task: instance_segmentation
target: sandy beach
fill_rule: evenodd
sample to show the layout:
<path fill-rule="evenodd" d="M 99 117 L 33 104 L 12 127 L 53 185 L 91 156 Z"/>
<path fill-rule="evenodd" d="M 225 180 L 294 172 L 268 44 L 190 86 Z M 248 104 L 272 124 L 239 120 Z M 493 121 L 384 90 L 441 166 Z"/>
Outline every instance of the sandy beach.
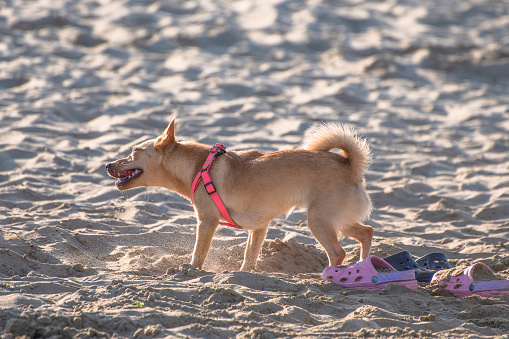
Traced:
<path fill-rule="evenodd" d="M 384 257 L 407 249 L 415 258 L 434 252 L 443 252 L 454 267 L 482 261 L 501 277 L 509 280 L 509 4 L 504 1 L 476 0 L 457 1 L 373 0 L 360 1 L 218 0 L 120 0 L 46 1 L 0 0 L 0 338 L 315 338 L 401 338 L 509 338 L 509 296 L 458 298 L 422 285 L 417 292 L 395 284 L 381 292 L 366 289 L 350 291 L 319 278 L 328 258 L 307 227 L 304 209 L 272 222 L 255 272 L 239 272 L 248 231 L 219 226 L 202 271 L 189 266 L 195 238 L 196 218 L 191 203 L 163 188 L 139 188 L 119 193 L 103 165 L 129 154 L 132 145 L 159 135 L 175 115 L 178 139 L 223 144 L 230 150 L 256 149 L 263 152 L 298 148 L 309 129 L 323 122 L 341 122 L 356 129 L 372 147 L 373 161 L 365 178 L 374 209 L 366 224 L 374 227 L 375 235 L 371 254 Z M 353 239 L 340 239 L 347 252 L 346 265 L 359 260 L 359 246 Z"/>

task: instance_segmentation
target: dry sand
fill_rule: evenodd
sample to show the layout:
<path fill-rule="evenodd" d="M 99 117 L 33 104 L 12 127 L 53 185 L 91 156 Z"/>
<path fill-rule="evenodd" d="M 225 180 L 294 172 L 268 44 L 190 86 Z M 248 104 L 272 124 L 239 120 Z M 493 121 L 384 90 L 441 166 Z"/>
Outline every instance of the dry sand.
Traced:
<path fill-rule="evenodd" d="M 366 178 L 375 209 L 367 223 L 375 227 L 373 254 L 383 257 L 404 249 L 416 256 L 443 251 L 454 266 L 482 261 L 506 279 L 509 273 L 509 3 L 491 0 L 311 1 L 295 0 L 241 1 L 117 0 L 49 1 L 0 0 L 0 330 L 4 338 L 19 335 L 43 337 L 204 337 L 208 338 L 337 337 L 407 337 L 490 338 L 497 335 L 509 338 L 509 297 L 457 298 L 423 289 L 412 291 L 396 285 L 381 293 L 369 290 L 349 291 L 318 279 L 327 257 L 308 231 L 303 210 L 272 223 L 256 273 L 239 272 L 246 231 L 219 227 L 203 272 L 189 267 L 196 220 L 190 202 L 163 189 L 137 189 L 120 194 L 104 170 L 105 163 L 128 154 L 132 144 L 158 135 L 177 111 L 179 137 L 206 143 L 222 142 L 230 149 L 282 150 L 297 147 L 308 128 L 322 121 L 340 121 L 356 128 L 372 145 L 374 160 Z M 353 240 L 343 239 L 349 264 L 358 258 L 358 248 Z"/>

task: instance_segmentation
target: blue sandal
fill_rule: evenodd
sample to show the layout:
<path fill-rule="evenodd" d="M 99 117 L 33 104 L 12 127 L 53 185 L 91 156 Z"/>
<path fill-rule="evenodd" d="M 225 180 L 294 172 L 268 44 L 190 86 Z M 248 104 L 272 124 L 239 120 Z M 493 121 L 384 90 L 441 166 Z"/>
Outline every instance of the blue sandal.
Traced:
<path fill-rule="evenodd" d="M 448 261 L 446 257 L 443 253 L 430 253 L 420 258 L 415 260 L 416 263 L 425 268 L 429 270 L 434 270 L 436 271 L 441 270 L 448 269 L 452 268 L 452 266 Z"/>
<path fill-rule="evenodd" d="M 416 262 L 412 257 L 407 251 L 403 251 L 387 257 L 383 259 L 390 264 L 399 271 L 414 270 L 416 280 L 420 282 L 430 282 L 437 270 L 438 269 L 432 270 Z M 432 262 L 423 260 L 423 262 L 426 262 L 428 266 L 432 264 Z M 422 257 L 421 260 L 426 257 Z"/>

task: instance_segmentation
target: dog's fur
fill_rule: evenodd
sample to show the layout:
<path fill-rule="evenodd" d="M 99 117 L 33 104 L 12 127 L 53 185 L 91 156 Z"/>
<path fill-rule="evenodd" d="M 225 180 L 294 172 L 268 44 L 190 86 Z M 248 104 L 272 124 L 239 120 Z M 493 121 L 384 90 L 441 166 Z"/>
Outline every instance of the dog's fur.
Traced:
<path fill-rule="evenodd" d="M 295 207 L 305 207 L 308 211 L 308 225 L 314 236 L 327 252 L 330 265 L 340 265 L 347 255 L 339 242 L 339 236 L 352 237 L 361 243 L 361 259 L 368 257 L 373 234 L 373 228 L 360 223 L 370 215 L 371 202 L 365 188 L 364 173 L 370 161 L 370 152 L 366 142 L 358 138 L 353 131 L 338 124 L 326 124 L 317 129 L 303 144 L 302 149 L 280 151 L 263 154 L 255 150 L 243 151 L 230 151 L 216 159 L 209 171 L 215 186 L 234 222 L 250 231 L 241 270 L 246 271 L 254 270 L 261 246 L 271 220 L 289 212 Z M 193 180 L 201 168 L 209 152 L 210 146 L 194 142 L 179 142 L 175 137 L 175 118 L 159 137 L 136 145 L 129 156 L 106 165 L 109 175 L 118 178 L 117 186 L 120 191 L 142 186 L 158 186 L 165 187 L 189 199 Z M 201 268 L 208 252 L 214 232 L 222 215 L 201 183 L 193 197 L 198 220 L 197 233 L 191 264 L 197 268 Z M 124 179 L 136 169 L 141 170 L 136 172 L 130 180 Z M 339 155 L 328 151 L 334 148 L 342 150 Z"/>

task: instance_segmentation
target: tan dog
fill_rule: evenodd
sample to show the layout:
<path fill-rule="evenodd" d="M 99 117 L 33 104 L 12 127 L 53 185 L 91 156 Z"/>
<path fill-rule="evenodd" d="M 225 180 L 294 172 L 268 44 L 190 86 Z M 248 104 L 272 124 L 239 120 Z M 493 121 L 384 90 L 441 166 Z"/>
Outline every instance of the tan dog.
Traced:
<path fill-rule="evenodd" d="M 366 258 L 370 251 L 373 229 L 360 223 L 370 215 L 371 201 L 365 189 L 364 173 L 370 161 L 370 151 L 365 141 L 358 139 L 353 131 L 336 124 L 328 124 L 320 127 L 304 142 L 302 149 L 280 151 L 263 154 L 255 150 L 228 152 L 218 157 L 211 166 L 210 173 L 215 187 L 234 222 L 250 231 L 241 270 L 246 271 L 254 270 L 259 253 L 271 220 L 289 212 L 295 207 L 305 207 L 308 211 L 308 227 L 327 253 L 330 265 L 340 265 L 347 255 L 339 242 L 339 235 L 355 238 L 361 245 L 361 259 Z M 136 145 L 129 156 L 106 165 L 109 175 L 118 179 L 116 185 L 120 191 L 142 186 L 159 186 L 167 188 L 191 200 L 191 187 L 193 180 L 201 168 L 209 153 L 210 146 L 194 142 L 178 142 L 174 133 L 175 118 L 159 137 Z M 193 197 L 198 220 L 197 235 L 191 263 L 195 268 L 201 268 L 208 252 L 215 230 L 223 216 L 201 182 Z M 342 150 L 342 155 L 329 152 L 333 147 Z"/>

